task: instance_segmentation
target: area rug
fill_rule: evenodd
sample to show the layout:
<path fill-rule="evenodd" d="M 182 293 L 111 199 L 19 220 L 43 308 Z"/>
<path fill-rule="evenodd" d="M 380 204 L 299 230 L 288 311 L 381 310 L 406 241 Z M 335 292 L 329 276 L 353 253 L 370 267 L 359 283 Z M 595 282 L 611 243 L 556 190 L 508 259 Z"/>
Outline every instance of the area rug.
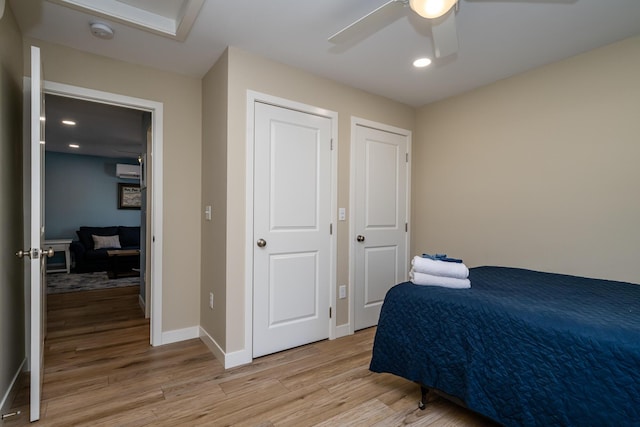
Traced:
<path fill-rule="evenodd" d="M 81 291 L 112 288 L 139 285 L 140 281 L 140 277 L 125 277 L 117 279 L 109 279 L 106 272 L 95 272 L 91 273 L 70 273 L 72 274 L 61 273 L 47 274 L 47 293 L 52 294 Z"/>

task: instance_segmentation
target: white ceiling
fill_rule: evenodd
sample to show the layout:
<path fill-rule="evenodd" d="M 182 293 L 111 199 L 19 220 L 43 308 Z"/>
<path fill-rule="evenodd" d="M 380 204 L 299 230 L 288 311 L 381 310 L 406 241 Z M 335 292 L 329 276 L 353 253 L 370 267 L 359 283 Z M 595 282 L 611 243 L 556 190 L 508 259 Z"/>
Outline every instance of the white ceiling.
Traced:
<path fill-rule="evenodd" d="M 388 0 L 204 0 L 190 31 L 183 42 L 115 20 L 61 5 L 62 0 L 9 0 L 23 35 L 125 61 L 197 77 L 203 76 L 228 46 L 234 46 L 348 85 L 414 106 L 420 106 L 479 87 L 542 65 L 560 60 L 640 33 L 640 0 L 461 0 L 457 18 L 459 52 L 454 56 L 441 59 L 425 69 L 414 69 L 410 64 L 417 56 L 434 56 L 428 22 L 411 12 L 374 33 L 346 45 L 335 45 L 327 41 L 328 37 L 385 3 Z M 189 1 L 198 2 L 202 0 L 65 0 L 103 4 L 120 3 L 143 12 L 178 19 Z M 114 39 L 103 40 L 92 37 L 88 23 L 97 20 L 109 23 L 115 31 Z"/>
<path fill-rule="evenodd" d="M 147 0 L 115 0 L 117 1 L 126 4 L 130 6 L 149 11 L 150 12 L 168 18 L 174 18 L 180 15 L 180 11 L 184 5 L 184 1 L 180 0 L 155 0 L 151 1 Z"/>
<path fill-rule="evenodd" d="M 422 70 L 413 69 L 410 64 L 418 56 L 433 56 L 428 22 L 411 13 L 351 46 L 335 46 L 326 40 L 330 36 L 387 1 L 385 0 L 329 0 L 315 1 L 293 0 L 205 0 L 191 31 L 183 43 L 103 18 L 114 27 L 115 37 L 107 42 L 90 36 L 88 23 L 96 17 L 46 0 L 9 0 L 24 35 L 123 60 L 192 76 L 203 76 L 226 48 L 230 45 L 414 106 L 419 106 L 640 33 L 640 0 L 461 0 L 457 20 L 460 45 L 458 54 Z M 182 4 L 182 0 L 119 0 L 160 13 L 167 4 Z"/>

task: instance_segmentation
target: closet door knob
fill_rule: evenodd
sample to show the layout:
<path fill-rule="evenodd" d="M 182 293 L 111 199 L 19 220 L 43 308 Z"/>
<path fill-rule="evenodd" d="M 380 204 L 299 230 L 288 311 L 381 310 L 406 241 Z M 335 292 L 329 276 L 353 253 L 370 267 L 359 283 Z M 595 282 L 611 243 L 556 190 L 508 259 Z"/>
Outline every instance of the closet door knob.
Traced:
<path fill-rule="evenodd" d="M 356 238 L 357 241 L 359 242 L 363 242 L 365 241 L 365 237 L 362 235 L 358 235 Z"/>
<path fill-rule="evenodd" d="M 267 243 L 264 239 L 259 239 L 257 242 L 257 246 L 261 248 L 265 247 Z"/>

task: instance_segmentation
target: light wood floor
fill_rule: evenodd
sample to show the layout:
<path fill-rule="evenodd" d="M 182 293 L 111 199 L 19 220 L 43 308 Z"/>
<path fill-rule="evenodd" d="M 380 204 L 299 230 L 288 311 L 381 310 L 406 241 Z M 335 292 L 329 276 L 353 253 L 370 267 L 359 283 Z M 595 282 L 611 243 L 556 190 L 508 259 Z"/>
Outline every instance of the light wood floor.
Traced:
<path fill-rule="evenodd" d="M 42 417 L 37 426 L 230 426 L 397 426 L 404 425 L 427 426 L 495 426 L 492 422 L 434 395 L 425 411 L 418 410 L 419 389 L 415 384 L 395 376 L 370 372 L 368 368 L 375 329 L 364 330 L 352 336 L 330 341 L 324 341 L 256 359 L 252 364 L 225 371 L 199 339 L 154 348 L 149 346 L 149 323 L 141 315 L 135 287 L 54 295 L 48 297 L 48 336 L 46 342 Z M 5 422 L 6 427 L 28 424 L 28 388 L 23 388 L 13 407 L 23 413 Z"/>

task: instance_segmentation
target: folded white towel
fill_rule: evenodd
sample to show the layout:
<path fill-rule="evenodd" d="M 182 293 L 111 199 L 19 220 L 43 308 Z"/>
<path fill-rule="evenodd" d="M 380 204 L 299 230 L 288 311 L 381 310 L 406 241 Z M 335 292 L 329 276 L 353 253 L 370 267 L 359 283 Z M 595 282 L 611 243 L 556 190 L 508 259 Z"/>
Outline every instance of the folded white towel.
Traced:
<path fill-rule="evenodd" d="M 423 273 L 433 275 L 460 279 L 464 279 L 468 278 L 469 271 L 465 264 L 445 261 L 433 260 L 429 258 L 424 258 L 419 256 L 415 256 L 412 261 L 413 270 L 419 273 Z"/>
<path fill-rule="evenodd" d="M 471 287 L 470 280 L 466 278 L 464 279 L 438 276 L 416 272 L 412 270 L 409 273 L 411 281 L 417 285 L 438 286 L 455 289 L 467 289 Z"/>

